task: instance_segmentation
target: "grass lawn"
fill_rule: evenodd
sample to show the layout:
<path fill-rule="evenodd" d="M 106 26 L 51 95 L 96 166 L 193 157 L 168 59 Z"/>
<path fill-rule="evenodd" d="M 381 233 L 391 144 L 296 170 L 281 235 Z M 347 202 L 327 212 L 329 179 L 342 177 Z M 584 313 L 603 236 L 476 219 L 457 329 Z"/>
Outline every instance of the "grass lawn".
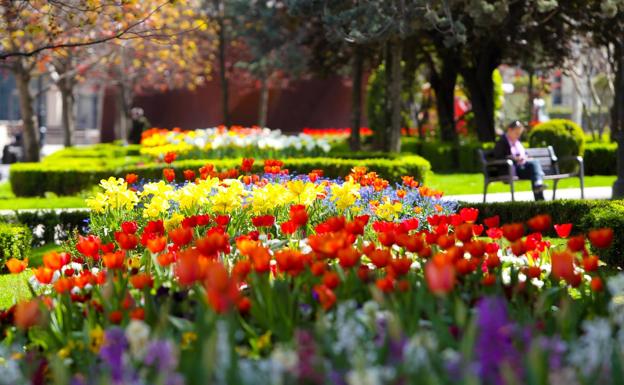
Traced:
<path fill-rule="evenodd" d="M 15 197 L 8 182 L 0 183 L 0 210 L 34 209 L 76 208 L 81 208 L 86 207 L 83 196 L 65 196 L 59 197 L 54 195 L 43 197 Z"/>
<path fill-rule="evenodd" d="M 483 194 L 483 174 L 441 174 L 437 173 L 429 177 L 427 184 L 429 187 L 443 191 L 447 195 L 476 194 Z M 585 187 L 593 187 L 612 186 L 617 176 L 585 176 Z M 509 185 L 500 182 L 489 184 L 488 193 L 504 192 L 509 193 Z M 567 188 L 579 188 L 579 182 L 577 178 L 561 180 L 558 185 L 558 189 Z M 514 183 L 515 191 L 531 191 L 531 186 L 530 181 L 518 181 Z M 550 191 L 552 188 L 552 181 L 546 181 Z"/>

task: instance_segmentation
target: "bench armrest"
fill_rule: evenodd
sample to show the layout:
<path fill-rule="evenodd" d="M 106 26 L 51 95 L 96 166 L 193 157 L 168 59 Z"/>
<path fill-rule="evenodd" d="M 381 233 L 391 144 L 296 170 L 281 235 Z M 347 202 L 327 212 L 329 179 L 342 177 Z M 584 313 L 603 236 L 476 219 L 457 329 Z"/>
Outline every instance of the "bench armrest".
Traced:
<path fill-rule="evenodd" d="M 507 165 L 511 167 L 513 167 L 513 161 L 510 159 L 499 159 L 495 160 L 488 161 L 485 163 L 485 167 L 486 166 Z"/>
<path fill-rule="evenodd" d="M 570 155 L 571 156 L 563 156 L 558 159 L 559 163 L 561 161 L 574 161 L 579 165 L 579 169 L 578 173 L 581 175 L 584 175 L 584 162 L 583 157 Z"/>
<path fill-rule="evenodd" d="M 488 166 L 506 166 L 506 174 L 509 176 L 510 180 L 513 180 L 514 174 L 514 162 L 510 159 L 497 159 L 488 161 L 483 164 L 483 172 L 486 178 L 486 179 L 490 177 L 490 173 L 488 171 Z"/>

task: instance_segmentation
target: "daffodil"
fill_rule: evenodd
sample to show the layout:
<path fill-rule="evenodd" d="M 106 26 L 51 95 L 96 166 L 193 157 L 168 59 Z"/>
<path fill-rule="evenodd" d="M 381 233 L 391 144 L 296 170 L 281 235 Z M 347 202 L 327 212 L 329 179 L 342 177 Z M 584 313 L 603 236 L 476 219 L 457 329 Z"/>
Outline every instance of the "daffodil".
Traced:
<path fill-rule="evenodd" d="M 162 196 L 154 196 L 150 202 L 146 204 L 143 212 L 143 216 L 147 218 L 156 218 L 165 212 L 170 208 L 170 204 L 168 199 Z"/>
<path fill-rule="evenodd" d="M 361 186 L 352 180 L 347 180 L 342 185 L 334 184 L 330 186 L 331 194 L 331 199 L 336 205 L 339 210 L 345 210 L 351 206 L 355 204 L 356 201 L 360 196 L 359 190 Z"/>
<path fill-rule="evenodd" d="M 385 198 L 382 204 L 379 205 L 376 209 L 376 213 L 378 217 L 384 220 L 388 220 L 388 221 L 396 219 L 400 213 L 402 209 L 402 202 L 393 202 L 386 198 Z"/>

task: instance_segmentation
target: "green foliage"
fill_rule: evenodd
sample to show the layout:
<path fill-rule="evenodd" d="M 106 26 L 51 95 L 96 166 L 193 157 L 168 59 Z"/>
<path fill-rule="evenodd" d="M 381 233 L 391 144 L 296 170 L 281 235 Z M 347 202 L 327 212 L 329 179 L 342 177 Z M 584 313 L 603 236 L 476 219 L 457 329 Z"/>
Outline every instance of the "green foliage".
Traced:
<path fill-rule="evenodd" d="M 539 124 L 530 131 L 528 137 L 530 147 L 545 147 L 549 145 L 553 146 L 555 152 L 558 157 L 584 155 L 585 137 L 582 128 L 572 121 L 563 119 L 554 119 Z M 569 172 L 573 170 L 573 163 L 562 163 L 560 166 L 562 172 Z"/>
<path fill-rule="evenodd" d="M 91 165 L 84 160 L 74 160 L 66 159 L 62 165 L 54 165 L 46 163 L 26 163 L 16 164 L 11 167 L 10 182 L 16 196 L 42 196 L 47 192 L 52 192 L 59 195 L 71 195 L 98 184 L 101 179 L 106 179 L 111 176 L 123 177 L 128 173 L 137 173 L 141 178 L 150 179 L 160 179 L 166 164 L 160 163 L 134 164 L 114 163 L 109 168 L 96 162 Z M 322 169 L 328 177 L 345 177 L 354 166 L 364 166 L 375 172 L 380 176 L 393 181 L 398 181 L 402 175 L 410 175 L 423 182 L 431 169 L 430 163 L 419 156 L 386 156 L 382 152 L 378 158 L 365 158 L 365 153 L 357 153 L 354 158 L 312 158 L 284 159 L 284 167 L 289 169 L 291 173 L 307 173 L 316 169 Z M 182 172 L 187 169 L 197 170 L 206 164 L 213 164 L 217 170 L 227 170 L 241 165 L 241 159 L 200 159 L 198 160 L 183 160 L 175 162 L 171 166 L 176 172 L 177 177 L 182 180 Z M 254 167 L 254 172 L 262 172 L 262 161 L 257 161 Z"/>
<path fill-rule="evenodd" d="M 62 149 L 44 158 L 44 162 L 57 161 L 61 159 L 74 158 L 100 158 L 105 159 L 126 157 L 130 156 L 135 157 L 140 155 L 140 145 L 132 145 L 122 146 L 118 144 L 110 143 L 102 143 L 86 147 L 71 147 Z"/>
<path fill-rule="evenodd" d="M 378 68 L 373 71 L 369 77 L 367 86 L 366 105 L 366 110 L 369 127 L 373 130 L 375 136 L 383 133 L 385 128 L 385 67 L 382 63 Z"/>
<path fill-rule="evenodd" d="M 4 268 L 4 262 L 13 257 L 20 259 L 28 258 L 30 251 L 32 236 L 31 230 L 27 226 L 19 224 L 4 223 L 0 223 L 0 261 Z"/>
<path fill-rule="evenodd" d="M 624 248 L 624 201 L 561 200 L 554 201 L 522 202 L 503 202 L 479 204 L 467 203 L 459 203 L 463 207 L 474 207 L 479 209 L 479 219 L 482 220 L 490 216 L 499 215 L 502 223 L 525 222 L 537 214 L 549 214 L 552 218 L 554 224 L 561 223 L 574 223 L 573 234 L 579 232 L 587 232 L 592 229 L 607 227 L 614 229 L 614 241 L 610 248 L 603 250 L 594 250 L 606 263 L 620 267 L 624 267 L 624 256 L 622 252 Z M 544 235 L 556 236 L 554 229 Z"/>
<path fill-rule="evenodd" d="M 368 79 L 366 101 L 366 110 L 369 126 L 375 135 L 384 135 L 385 129 L 385 110 L 386 76 L 385 67 L 383 63 L 379 67 L 372 72 Z M 401 119 L 404 124 L 410 127 L 416 126 L 414 121 L 413 123 L 410 113 L 410 105 L 415 94 L 420 92 L 420 85 L 417 80 L 411 85 L 404 82 L 401 94 L 402 105 L 401 114 Z M 405 71 L 405 63 L 402 62 L 402 67 Z"/>
<path fill-rule="evenodd" d="M 615 175 L 617 162 L 616 158 L 617 144 L 615 143 L 587 143 L 585 147 L 584 157 L 585 175 Z"/>

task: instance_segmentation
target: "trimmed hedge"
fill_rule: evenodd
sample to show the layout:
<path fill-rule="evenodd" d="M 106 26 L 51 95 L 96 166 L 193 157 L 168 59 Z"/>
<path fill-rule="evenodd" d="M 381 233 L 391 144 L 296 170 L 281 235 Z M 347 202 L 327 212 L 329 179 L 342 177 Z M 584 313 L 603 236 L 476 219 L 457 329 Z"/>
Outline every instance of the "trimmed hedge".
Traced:
<path fill-rule="evenodd" d="M 620 200 L 611 201 L 583 200 L 557 200 L 555 201 L 480 203 L 476 204 L 460 202 L 460 207 L 474 207 L 479 209 L 479 219 L 499 215 L 502 223 L 525 222 L 532 217 L 539 214 L 549 214 L 552 218 L 554 223 L 573 223 L 573 232 L 587 232 L 592 229 L 606 227 L 614 229 L 614 240 L 610 248 L 606 250 L 594 250 L 606 263 L 624 268 L 624 201 Z M 556 236 L 553 228 L 549 233 L 544 235 Z"/>
<path fill-rule="evenodd" d="M 55 163 L 24 163 L 11 165 L 10 182 L 15 196 L 41 196 L 48 192 L 53 192 L 59 195 L 72 195 L 98 184 L 100 180 L 111 176 L 122 177 L 131 172 L 147 179 L 159 179 L 166 165 L 162 163 L 128 163 L 123 160 L 104 161 L 99 159 L 91 161 L 66 159 Z M 284 167 L 295 173 L 307 173 L 316 169 L 323 169 L 327 177 L 345 177 L 354 166 L 366 166 L 369 170 L 377 172 L 379 176 L 392 181 L 399 181 L 401 176 L 410 175 L 424 183 L 431 169 L 431 164 L 420 156 L 390 156 L 389 159 L 380 158 L 354 159 L 330 158 L 314 158 L 284 159 Z M 196 170 L 208 163 L 213 164 L 218 171 L 228 169 L 241 165 L 241 159 L 205 159 L 201 160 L 181 160 L 171 164 L 179 178 L 182 178 L 182 171 L 186 169 Z M 258 160 L 254 166 L 254 171 L 258 172 L 262 170 L 263 161 Z"/>
<path fill-rule="evenodd" d="M 76 231 L 82 234 L 86 234 L 91 211 L 85 209 L 83 210 L 52 210 L 18 211 L 0 216 L 0 226 L 24 226 L 30 231 L 32 242 L 28 245 L 38 246 L 49 243 L 62 241 L 68 239 L 70 235 Z"/>
<path fill-rule="evenodd" d="M 118 144 L 108 143 L 102 143 L 84 147 L 73 147 L 65 148 L 55 152 L 44 159 L 45 162 L 52 161 L 59 159 L 76 158 L 117 158 L 131 156 L 136 157 L 140 156 L 140 145 L 132 145 L 122 146 Z"/>
<path fill-rule="evenodd" d="M 4 263 L 9 259 L 13 257 L 19 259 L 23 259 L 28 257 L 30 253 L 32 237 L 31 231 L 27 226 L 20 224 L 4 223 L 0 223 L 0 262 L 3 269 L 4 267 Z"/>
<path fill-rule="evenodd" d="M 617 149 L 617 143 L 586 143 L 585 148 L 584 157 L 585 175 L 616 175 L 617 159 L 616 153 Z"/>

